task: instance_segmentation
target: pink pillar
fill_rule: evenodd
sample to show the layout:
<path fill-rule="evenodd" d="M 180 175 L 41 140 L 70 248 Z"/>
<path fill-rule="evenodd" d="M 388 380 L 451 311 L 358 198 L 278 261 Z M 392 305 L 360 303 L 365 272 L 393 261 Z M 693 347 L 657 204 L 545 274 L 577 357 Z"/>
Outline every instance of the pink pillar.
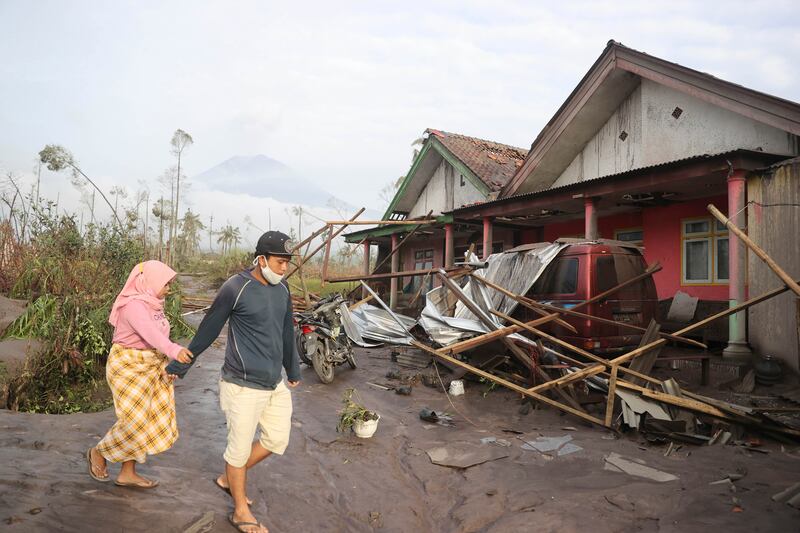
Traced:
<path fill-rule="evenodd" d="M 392 310 L 396 309 L 398 286 L 398 278 L 391 278 L 390 283 L 390 301 L 389 305 Z M 393 253 L 391 260 L 391 272 L 395 273 L 399 271 L 399 253 Z M 399 241 L 398 234 L 391 234 L 391 251 L 394 252 L 398 246 Z"/>
<path fill-rule="evenodd" d="M 588 240 L 594 240 L 599 239 L 597 221 L 597 203 L 598 199 L 595 197 L 588 197 L 584 199 L 585 215 L 585 238 Z"/>
<path fill-rule="evenodd" d="M 492 252 L 492 243 L 493 239 L 492 232 L 492 217 L 483 217 L 483 259 L 487 259 Z"/>
<path fill-rule="evenodd" d="M 363 256 L 362 271 L 362 275 L 367 276 L 370 274 L 370 243 L 367 239 L 363 243 Z M 369 294 L 366 288 L 362 287 L 362 298 L 366 298 Z"/>
<path fill-rule="evenodd" d="M 733 307 L 745 300 L 745 274 L 746 248 L 735 235 L 730 234 L 728 243 L 729 259 L 729 306 Z M 733 171 L 727 180 L 728 196 L 728 216 L 732 224 L 745 231 L 746 216 L 744 209 L 746 202 L 746 173 L 742 170 Z M 723 350 L 723 357 L 728 359 L 748 361 L 752 356 L 752 352 L 747 344 L 745 312 L 739 312 L 729 317 L 729 339 L 727 347 Z"/>
<path fill-rule="evenodd" d="M 453 224 L 445 224 L 444 228 L 445 230 L 445 257 L 444 266 L 447 268 L 452 267 L 454 263 L 454 247 Z"/>

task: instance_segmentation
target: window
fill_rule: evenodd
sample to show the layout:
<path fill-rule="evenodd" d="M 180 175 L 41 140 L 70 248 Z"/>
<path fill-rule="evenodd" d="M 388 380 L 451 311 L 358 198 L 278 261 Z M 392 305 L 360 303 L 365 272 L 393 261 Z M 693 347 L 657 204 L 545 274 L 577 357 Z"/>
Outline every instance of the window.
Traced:
<path fill-rule="evenodd" d="M 614 234 L 615 241 L 616 240 L 629 243 L 639 245 L 643 245 L 643 230 L 640 228 L 631 228 L 633 229 L 616 230 Z"/>
<path fill-rule="evenodd" d="M 729 278 L 728 267 L 728 232 L 724 225 L 715 220 L 708 218 L 682 220 L 682 280 L 684 284 L 700 284 L 727 283 Z"/>
<path fill-rule="evenodd" d="M 434 252 L 432 248 L 427 250 L 416 250 L 414 253 L 414 270 L 428 270 L 433 268 L 433 262 Z M 420 286 L 425 276 L 413 276 L 409 284 L 403 291 L 416 293 Z M 433 276 L 427 276 L 426 289 L 424 290 L 431 290 L 433 287 Z"/>
<path fill-rule="evenodd" d="M 578 258 L 563 258 L 554 260 L 550 265 L 536 282 L 532 290 L 533 294 L 573 294 L 577 291 L 578 279 Z"/>

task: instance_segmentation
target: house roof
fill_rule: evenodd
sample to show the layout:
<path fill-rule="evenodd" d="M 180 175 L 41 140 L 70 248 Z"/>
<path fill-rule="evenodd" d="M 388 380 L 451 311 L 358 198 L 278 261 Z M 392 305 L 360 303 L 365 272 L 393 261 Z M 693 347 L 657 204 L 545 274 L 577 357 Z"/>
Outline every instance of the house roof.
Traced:
<path fill-rule="evenodd" d="M 501 192 L 500 197 L 506 197 L 521 193 L 541 191 L 550 187 L 583 147 L 638 85 L 645 78 L 754 120 L 800 136 L 800 104 L 753 90 L 696 70 L 643 53 L 610 40 L 603 52 L 559 109 L 534 140 L 523 164 Z"/>
<path fill-rule="evenodd" d="M 429 137 L 433 137 L 437 140 L 472 171 L 486 186 L 492 192 L 498 191 L 506 185 L 522 164 L 528 151 L 525 149 L 474 137 L 428 128 L 425 132 Z"/>
<path fill-rule="evenodd" d="M 526 150 L 492 141 L 429 128 L 424 131 L 426 138 L 409 171 L 400 184 L 383 218 L 388 219 L 395 213 L 408 213 L 412 209 L 420 195 L 443 160 L 447 162 L 479 191 L 485 196 L 494 193 L 498 193 L 514 174 L 524 159 Z"/>
<path fill-rule="evenodd" d="M 520 218 L 527 224 L 535 226 L 553 222 L 553 212 L 559 211 L 584 217 L 584 197 L 600 197 L 604 199 L 603 210 L 623 210 L 636 207 L 637 201 L 626 199 L 626 195 L 652 191 L 669 192 L 674 201 L 680 201 L 726 193 L 726 178 L 732 168 L 756 171 L 768 165 L 786 161 L 788 156 L 748 150 L 737 149 L 721 153 L 692 156 L 583 181 L 570 183 L 538 191 L 522 193 L 456 209 L 450 213 L 455 221 L 481 218 L 485 216 Z"/>

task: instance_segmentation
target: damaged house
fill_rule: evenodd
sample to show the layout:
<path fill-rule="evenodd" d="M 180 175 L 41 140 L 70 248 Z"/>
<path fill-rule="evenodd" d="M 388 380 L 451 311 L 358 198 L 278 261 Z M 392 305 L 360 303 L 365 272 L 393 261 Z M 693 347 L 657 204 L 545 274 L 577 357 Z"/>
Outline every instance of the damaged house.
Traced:
<path fill-rule="evenodd" d="M 750 292 L 779 287 L 781 281 L 710 213 L 706 207 L 711 203 L 747 232 L 794 277 L 800 277 L 800 250 L 784 240 L 800 231 L 798 168 L 800 112 L 800 105 L 611 42 L 533 142 L 529 151 L 513 149 L 518 159 L 493 167 L 461 155 L 456 146 L 483 141 L 430 130 L 426 144 L 383 218 L 435 216 L 383 267 L 394 272 L 448 266 L 472 242 L 481 257 L 522 244 L 573 237 L 591 240 L 612 239 L 642 246 L 647 264 L 659 262 L 663 269 L 653 276 L 664 315 L 677 292 L 698 299 L 694 320 L 745 300 Z M 782 358 L 788 367 L 797 371 L 800 307 L 795 296 L 786 294 L 766 304 L 715 323 L 703 336 L 726 343 L 725 358 L 748 361 L 753 349 Z M 379 261 L 401 242 L 400 233 L 409 233 L 409 227 L 386 226 L 349 234 L 347 241 L 377 244 Z M 387 289 L 396 307 L 413 286 L 428 277 L 399 278 Z M 454 202 L 453 190 L 464 182 L 476 188 L 474 194 Z M 440 154 L 443 147 L 456 161 L 441 154 L 427 160 L 433 150 Z M 495 154 L 512 159 L 508 152 Z"/>

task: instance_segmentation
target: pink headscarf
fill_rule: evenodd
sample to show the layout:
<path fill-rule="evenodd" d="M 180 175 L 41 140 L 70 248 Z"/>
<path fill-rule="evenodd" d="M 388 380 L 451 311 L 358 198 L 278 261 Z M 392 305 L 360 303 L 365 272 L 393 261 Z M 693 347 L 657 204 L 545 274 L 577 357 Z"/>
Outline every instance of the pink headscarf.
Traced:
<path fill-rule="evenodd" d="M 156 260 L 150 260 L 136 265 L 131 272 L 122 290 L 117 297 L 112 307 L 109 319 L 111 325 L 116 327 L 121 309 L 132 300 L 140 300 L 156 311 L 163 309 L 164 299 L 156 297 L 159 291 L 176 276 L 176 272 L 164 263 Z"/>

